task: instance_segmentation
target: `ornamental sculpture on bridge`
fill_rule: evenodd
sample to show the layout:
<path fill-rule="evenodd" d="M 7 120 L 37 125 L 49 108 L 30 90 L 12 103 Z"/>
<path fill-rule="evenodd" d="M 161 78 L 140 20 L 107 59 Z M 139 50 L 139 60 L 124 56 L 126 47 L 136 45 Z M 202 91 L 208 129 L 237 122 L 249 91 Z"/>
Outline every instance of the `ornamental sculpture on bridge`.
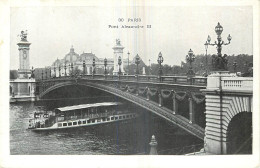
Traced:
<path fill-rule="evenodd" d="M 120 40 L 121 39 L 116 39 L 116 45 L 121 45 Z"/>
<path fill-rule="evenodd" d="M 21 31 L 21 34 L 19 36 L 21 37 L 21 41 L 27 41 L 27 30 L 25 31 Z"/>
<path fill-rule="evenodd" d="M 229 45 L 232 38 L 229 33 L 227 38 L 228 42 L 229 43 L 225 43 L 222 39 L 221 35 L 223 30 L 223 28 L 220 24 L 219 21 L 216 27 L 215 26 L 215 31 L 217 35 L 217 41 L 214 42 L 216 43 L 210 43 L 211 39 L 211 38 L 208 34 L 208 37 L 206 43 L 203 45 L 208 46 L 208 45 L 215 46 L 216 44 L 217 52 L 217 57 L 213 57 L 213 59 L 212 61 L 214 70 L 224 71 L 227 70 L 227 55 L 224 55 L 223 58 L 221 53 L 222 47 L 222 45 Z"/>

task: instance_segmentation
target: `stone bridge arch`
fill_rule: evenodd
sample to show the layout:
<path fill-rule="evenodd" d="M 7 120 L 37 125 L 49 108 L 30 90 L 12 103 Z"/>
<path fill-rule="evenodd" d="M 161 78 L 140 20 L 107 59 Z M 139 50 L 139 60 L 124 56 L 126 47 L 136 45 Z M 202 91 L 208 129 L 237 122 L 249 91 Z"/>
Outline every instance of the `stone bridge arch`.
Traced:
<path fill-rule="evenodd" d="M 227 147 L 226 152 L 227 150 L 227 154 L 252 154 L 252 113 L 250 112 L 244 111 L 236 114 L 231 120 L 228 126 L 227 133 L 226 131 L 227 146 L 226 144 Z"/>
<path fill-rule="evenodd" d="M 216 154 L 230 154 L 235 151 L 230 149 L 230 144 L 232 144 L 230 137 L 234 123 L 237 117 L 243 114 L 252 115 L 253 109 L 253 95 L 251 90 L 246 90 L 247 88 L 242 90 L 240 86 L 235 87 L 236 85 L 231 88 L 225 88 L 225 84 L 222 91 L 216 89 L 212 89 L 208 87 L 205 91 L 206 93 L 206 119 L 205 140 L 204 138 L 206 152 Z M 241 124 L 243 124 L 243 120 L 240 120 Z M 227 80 L 235 80 L 233 78 Z M 243 131 L 244 130 L 238 130 Z"/>
<path fill-rule="evenodd" d="M 43 97 L 50 92 L 54 90 L 65 86 L 74 85 L 78 85 L 95 88 L 101 90 L 119 97 L 124 99 L 137 105 L 148 110 L 157 115 L 169 121 L 190 133 L 195 136 L 201 139 L 203 139 L 204 135 L 204 129 L 199 126 L 198 125 L 193 123 L 193 124 L 189 123 L 189 119 L 187 119 L 179 115 L 176 115 L 172 113 L 172 111 L 164 107 L 159 106 L 156 102 L 149 101 L 145 98 L 141 97 L 136 94 L 133 94 L 127 91 L 123 91 L 116 87 L 115 85 L 114 87 L 103 83 L 101 83 L 98 81 L 83 81 L 71 80 L 69 81 L 61 81 L 57 83 L 44 84 L 47 88 L 40 93 L 39 98 Z"/>

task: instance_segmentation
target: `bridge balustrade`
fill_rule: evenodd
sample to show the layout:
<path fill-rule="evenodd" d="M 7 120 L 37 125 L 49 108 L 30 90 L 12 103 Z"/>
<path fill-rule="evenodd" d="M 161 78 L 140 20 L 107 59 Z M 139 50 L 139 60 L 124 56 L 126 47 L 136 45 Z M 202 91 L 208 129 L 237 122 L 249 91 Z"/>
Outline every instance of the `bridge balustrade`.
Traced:
<path fill-rule="evenodd" d="M 41 80 L 41 79 L 36 81 L 39 82 L 49 80 L 56 80 L 63 79 L 78 78 L 91 79 L 104 80 L 108 80 L 127 81 L 138 81 L 142 82 L 161 83 L 177 84 L 190 85 L 195 85 L 206 86 L 207 84 L 207 78 L 205 77 L 195 77 L 189 78 L 186 76 L 161 76 L 161 77 L 154 75 L 110 75 L 96 74 L 94 75 L 89 75 L 69 76 L 64 76 L 52 78 L 45 79 Z M 239 80 L 236 81 L 238 82 L 225 82 L 225 86 L 231 86 L 232 84 L 234 85 L 239 83 Z"/>
<path fill-rule="evenodd" d="M 253 78 L 239 77 L 223 77 L 221 81 L 222 85 L 222 89 L 235 90 L 252 90 L 253 86 Z"/>

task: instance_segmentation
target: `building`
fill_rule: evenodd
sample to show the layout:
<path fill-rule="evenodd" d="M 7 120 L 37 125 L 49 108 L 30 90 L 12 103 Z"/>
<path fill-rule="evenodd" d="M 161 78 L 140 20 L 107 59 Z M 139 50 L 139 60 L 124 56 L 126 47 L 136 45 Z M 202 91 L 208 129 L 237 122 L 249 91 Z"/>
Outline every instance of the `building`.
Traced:
<path fill-rule="evenodd" d="M 70 49 L 69 53 L 68 53 L 61 59 L 56 59 L 51 66 L 53 77 L 55 73 L 57 78 L 58 75 L 63 76 L 68 75 L 72 72 L 72 68 L 71 65 L 73 66 L 73 70 L 77 69 L 83 71 L 83 63 L 85 62 L 86 67 L 85 70 L 85 74 L 89 75 L 93 73 L 93 60 L 95 60 L 95 73 L 98 74 L 103 74 L 104 72 L 104 61 L 105 57 L 99 58 L 101 57 L 97 57 L 94 53 L 86 53 L 84 52 L 81 54 L 76 53 L 73 47 L 73 45 Z M 121 40 L 117 39 L 116 44 L 112 49 L 114 50 L 114 58 L 106 58 L 107 60 L 107 71 L 111 74 L 117 75 L 119 70 L 118 59 L 119 55 L 120 56 L 122 60 L 121 69 L 122 67 L 121 71 L 124 75 L 125 71 L 127 71 L 128 59 L 124 59 L 123 54 L 123 46 L 121 46 L 120 41 Z M 130 64 L 135 61 L 129 60 L 129 64 Z"/>

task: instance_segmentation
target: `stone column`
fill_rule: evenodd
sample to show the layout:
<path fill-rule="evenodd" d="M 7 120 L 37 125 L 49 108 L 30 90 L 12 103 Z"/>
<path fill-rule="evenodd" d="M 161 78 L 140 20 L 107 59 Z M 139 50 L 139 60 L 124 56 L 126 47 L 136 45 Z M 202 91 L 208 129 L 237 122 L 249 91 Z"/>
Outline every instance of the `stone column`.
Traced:
<path fill-rule="evenodd" d="M 191 97 L 187 100 L 189 100 L 189 119 L 190 119 L 189 123 L 192 123 L 190 124 L 195 123 L 195 113 L 193 101 Z"/>
<path fill-rule="evenodd" d="M 136 96 L 140 95 L 139 94 L 139 88 L 137 84 L 136 89 Z"/>
<path fill-rule="evenodd" d="M 147 98 L 146 100 L 150 101 L 148 100 L 150 100 L 150 96 L 148 92 L 149 88 L 147 88 L 147 96 L 146 94 Z"/>
<path fill-rule="evenodd" d="M 161 107 L 163 102 L 162 98 L 161 93 L 158 94 L 159 100 L 159 106 Z"/>
<path fill-rule="evenodd" d="M 157 150 L 157 142 L 154 135 L 152 135 L 151 142 L 149 144 L 151 148 L 150 149 L 150 155 L 158 155 Z"/>
<path fill-rule="evenodd" d="M 119 69 L 118 61 L 118 57 L 120 56 L 122 60 L 121 69 L 121 73 L 124 74 L 124 62 L 123 51 L 124 47 L 121 45 L 121 41 L 118 39 L 116 39 L 116 45 L 112 48 L 114 51 L 114 66 L 113 75 L 118 75 Z"/>
<path fill-rule="evenodd" d="M 87 66 L 87 75 L 90 75 L 90 68 L 91 67 Z"/>
<path fill-rule="evenodd" d="M 178 114 L 178 103 L 176 97 L 176 93 L 173 93 L 173 98 L 172 96 L 173 102 L 173 114 Z"/>

